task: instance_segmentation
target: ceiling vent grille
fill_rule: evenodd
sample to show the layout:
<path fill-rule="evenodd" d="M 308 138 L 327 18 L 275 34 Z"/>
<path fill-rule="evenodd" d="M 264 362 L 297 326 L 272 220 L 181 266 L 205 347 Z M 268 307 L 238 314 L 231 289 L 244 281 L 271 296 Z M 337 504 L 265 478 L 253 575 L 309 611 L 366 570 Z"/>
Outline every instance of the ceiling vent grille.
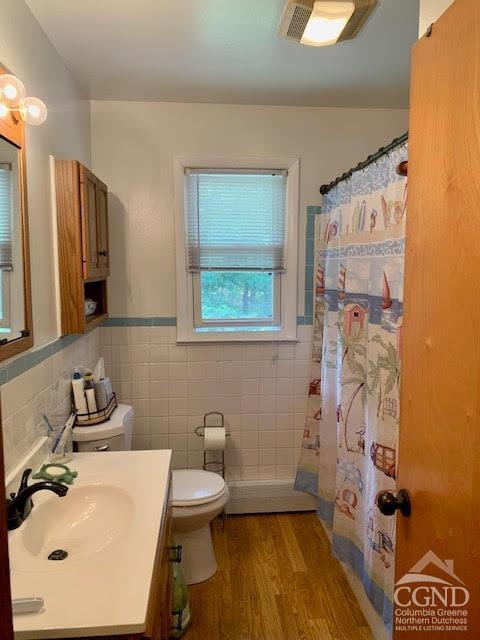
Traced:
<path fill-rule="evenodd" d="M 278 35 L 285 38 L 300 42 L 313 9 L 315 0 L 287 0 L 277 31 Z M 378 0 L 354 0 L 355 6 L 354 12 L 337 41 L 339 41 L 355 38 L 378 3 Z"/>
<path fill-rule="evenodd" d="M 312 12 L 313 2 L 301 4 L 295 0 L 293 2 L 289 2 L 286 7 L 281 20 L 279 28 L 279 35 L 284 35 L 292 40 L 300 41 L 308 21 Z M 287 17 L 287 9 L 291 9 L 288 13 Z"/>
<path fill-rule="evenodd" d="M 313 9 L 314 0 L 288 0 L 283 12 L 277 31 L 278 35 L 299 42 L 303 35 L 304 31 Z"/>

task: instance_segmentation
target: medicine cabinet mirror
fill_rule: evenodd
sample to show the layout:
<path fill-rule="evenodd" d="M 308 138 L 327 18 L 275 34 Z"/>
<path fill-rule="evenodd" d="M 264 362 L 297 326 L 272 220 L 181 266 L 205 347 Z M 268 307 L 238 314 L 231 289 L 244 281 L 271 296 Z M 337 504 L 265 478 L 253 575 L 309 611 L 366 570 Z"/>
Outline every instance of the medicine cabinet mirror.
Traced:
<path fill-rule="evenodd" d="M 9 111 L 0 118 L 0 361 L 12 357 L 33 346 L 28 224 L 26 186 L 24 124 L 17 112 Z M 5 72 L 0 67 L 0 74 Z"/>

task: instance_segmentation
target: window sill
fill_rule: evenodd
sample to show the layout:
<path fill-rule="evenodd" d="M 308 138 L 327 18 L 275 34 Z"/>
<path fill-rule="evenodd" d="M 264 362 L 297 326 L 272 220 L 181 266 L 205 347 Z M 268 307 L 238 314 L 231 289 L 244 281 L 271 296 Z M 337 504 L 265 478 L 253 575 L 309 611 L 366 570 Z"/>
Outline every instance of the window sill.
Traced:
<path fill-rule="evenodd" d="M 288 333 L 285 331 L 277 331 L 273 332 L 263 331 L 253 331 L 255 332 L 241 331 L 235 332 L 202 332 L 185 335 L 177 331 L 176 343 L 180 345 L 196 344 L 237 343 L 242 343 L 249 342 L 256 343 L 271 342 L 297 343 L 298 339 L 296 333 Z"/>

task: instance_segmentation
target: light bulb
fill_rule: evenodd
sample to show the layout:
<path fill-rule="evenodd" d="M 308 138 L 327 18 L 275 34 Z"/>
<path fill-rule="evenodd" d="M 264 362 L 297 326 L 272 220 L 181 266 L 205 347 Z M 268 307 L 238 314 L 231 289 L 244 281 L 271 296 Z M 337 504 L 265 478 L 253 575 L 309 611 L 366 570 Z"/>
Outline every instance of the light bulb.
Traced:
<path fill-rule="evenodd" d="M 48 112 L 46 106 L 43 101 L 35 97 L 26 97 L 20 102 L 19 109 L 21 117 L 27 124 L 38 125 L 42 124 L 46 120 Z"/>
<path fill-rule="evenodd" d="M 3 94 L 6 98 L 10 100 L 14 100 L 17 96 L 18 92 L 15 86 L 11 84 L 7 84 L 4 88 L 3 90 Z"/>
<path fill-rule="evenodd" d="M 21 100 L 25 97 L 26 91 L 22 82 L 14 76 L 10 74 L 2 74 L 0 77 L 0 97 L 5 105 L 10 108 L 17 108 Z"/>
<path fill-rule="evenodd" d="M 9 111 L 8 107 L 5 104 L 1 103 L 0 104 L 0 118 L 4 118 L 8 115 Z"/>
<path fill-rule="evenodd" d="M 301 39 L 301 44 L 305 44 L 311 46 L 327 46 L 336 43 L 354 12 L 355 8 L 354 2 L 348 1 L 315 0 L 313 9 Z"/>

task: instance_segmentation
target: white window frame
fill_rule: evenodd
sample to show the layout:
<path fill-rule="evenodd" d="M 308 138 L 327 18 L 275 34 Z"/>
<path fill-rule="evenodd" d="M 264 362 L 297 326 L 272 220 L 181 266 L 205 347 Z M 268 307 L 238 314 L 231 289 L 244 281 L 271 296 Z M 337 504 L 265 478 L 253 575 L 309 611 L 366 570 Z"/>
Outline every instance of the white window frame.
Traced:
<path fill-rule="evenodd" d="M 11 328 L 10 305 L 10 275 L 11 271 L 2 269 L 0 272 L 1 285 L 0 286 L 0 294 L 2 298 L 2 310 L 3 312 L 0 318 L 0 329 L 6 329 L 10 332 Z"/>
<path fill-rule="evenodd" d="M 183 343 L 202 342 L 236 342 L 297 341 L 297 301 L 299 178 L 300 163 L 298 158 L 274 157 L 221 157 L 177 156 L 174 160 L 175 236 L 176 240 L 177 342 Z M 185 168 L 212 169 L 278 169 L 287 171 L 286 204 L 287 225 L 286 264 L 286 272 L 280 275 L 279 309 L 281 326 L 279 330 L 249 330 L 245 328 L 249 323 L 235 322 L 245 330 L 237 331 L 200 332 L 195 330 L 195 307 L 194 300 L 195 276 L 187 271 L 187 257 L 185 218 Z"/>

